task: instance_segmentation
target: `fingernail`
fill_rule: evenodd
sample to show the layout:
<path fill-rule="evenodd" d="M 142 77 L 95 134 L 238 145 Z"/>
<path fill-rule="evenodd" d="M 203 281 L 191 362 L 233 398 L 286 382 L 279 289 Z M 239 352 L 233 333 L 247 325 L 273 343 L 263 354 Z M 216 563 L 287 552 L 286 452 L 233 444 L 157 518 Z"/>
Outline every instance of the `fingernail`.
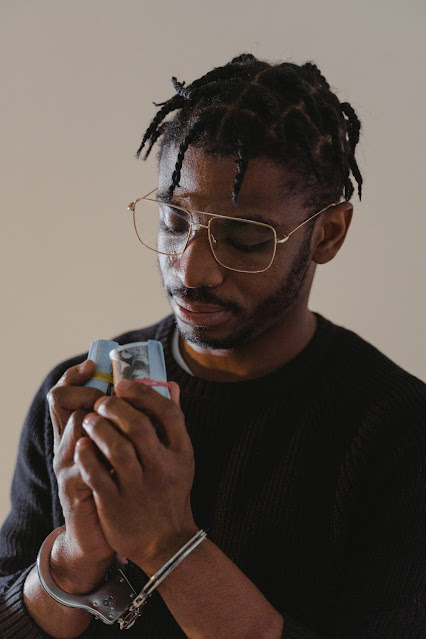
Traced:
<path fill-rule="evenodd" d="M 97 400 L 94 405 L 94 409 L 97 413 L 107 398 L 107 396 L 103 396 Z"/>
<path fill-rule="evenodd" d="M 132 384 L 132 381 L 127 379 L 121 379 L 118 383 L 116 387 L 116 390 L 119 391 L 125 391 L 129 389 Z"/>

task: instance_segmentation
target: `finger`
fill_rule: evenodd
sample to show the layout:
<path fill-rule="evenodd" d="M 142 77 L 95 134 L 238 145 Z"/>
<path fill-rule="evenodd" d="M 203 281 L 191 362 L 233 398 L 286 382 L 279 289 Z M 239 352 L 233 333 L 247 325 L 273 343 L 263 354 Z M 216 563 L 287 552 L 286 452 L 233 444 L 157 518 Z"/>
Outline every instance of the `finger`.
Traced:
<path fill-rule="evenodd" d="M 86 413 L 84 412 L 75 412 L 70 418 L 68 422 L 62 438 L 55 448 L 53 463 L 53 468 L 58 482 L 58 486 L 60 494 L 74 495 L 72 500 L 74 504 L 74 496 L 78 494 L 78 501 L 87 489 L 87 487 L 81 478 L 79 471 L 74 464 L 74 456 L 76 443 L 84 433 L 82 426 L 82 420 Z"/>
<path fill-rule="evenodd" d="M 73 460 L 72 467 L 63 472 L 57 473 L 58 493 L 64 515 L 66 520 L 70 517 L 75 517 L 84 512 L 89 513 L 94 512 L 89 503 L 92 498 L 91 488 L 83 481 L 79 468 Z"/>
<path fill-rule="evenodd" d="M 133 444 L 144 467 L 150 466 L 155 463 L 161 450 L 164 439 L 162 431 L 157 431 L 154 425 L 149 417 L 143 413 L 133 408 L 129 403 L 118 397 L 102 397 L 95 405 L 96 414 L 113 423 L 116 428 Z"/>
<path fill-rule="evenodd" d="M 62 376 L 57 383 L 56 386 L 81 386 L 91 379 L 95 372 L 95 363 L 91 360 L 88 359 L 79 364 L 69 368 Z"/>
<path fill-rule="evenodd" d="M 131 486 L 140 479 L 142 478 L 143 466 L 143 462 L 139 457 L 134 444 L 124 434 L 117 430 L 111 422 L 96 413 L 91 413 L 85 417 L 83 424 L 83 428 L 97 447 L 114 471 L 120 486 L 124 487 Z M 155 456 L 151 452 L 151 459 Z"/>
<path fill-rule="evenodd" d="M 74 449 L 78 439 L 84 435 L 84 431 L 82 425 L 83 420 L 87 413 L 86 411 L 76 411 L 71 414 L 61 435 L 60 440 L 56 442 L 56 446 L 55 455 L 58 460 L 60 458 L 62 464 L 67 465 L 71 465 L 73 462 Z"/>
<path fill-rule="evenodd" d="M 95 444 L 87 437 L 83 437 L 79 439 L 75 448 L 74 458 L 74 462 L 79 469 L 81 475 L 84 482 L 92 491 L 96 499 L 96 495 L 101 496 L 107 493 L 118 496 L 118 488 L 109 472 L 98 458 Z"/>
<path fill-rule="evenodd" d="M 47 399 L 52 410 L 56 410 L 73 411 L 81 409 L 92 410 L 95 403 L 103 394 L 99 389 L 88 387 L 64 386 L 55 386 L 48 392 Z"/>
<path fill-rule="evenodd" d="M 124 400 L 138 412 L 141 412 L 149 417 L 152 422 L 159 425 L 161 429 L 161 433 L 168 445 L 177 448 L 188 445 L 189 437 L 186 428 L 183 414 L 179 407 L 175 402 L 161 395 L 147 385 L 139 383 L 138 381 L 121 380 L 116 388 L 117 397 Z M 103 406 L 101 411 L 107 409 L 108 404 L 101 398 L 95 404 L 95 410 L 99 413 L 99 408 Z M 172 385 L 172 393 L 177 394 L 175 388 L 178 385 Z"/>
<path fill-rule="evenodd" d="M 54 426 L 61 433 L 72 411 L 84 408 L 92 411 L 94 402 L 102 395 L 97 389 L 87 388 L 83 388 L 82 384 L 86 383 L 93 376 L 95 368 L 94 362 L 88 360 L 67 370 L 55 386 L 51 389 L 47 395 L 49 406 L 50 415 Z"/>

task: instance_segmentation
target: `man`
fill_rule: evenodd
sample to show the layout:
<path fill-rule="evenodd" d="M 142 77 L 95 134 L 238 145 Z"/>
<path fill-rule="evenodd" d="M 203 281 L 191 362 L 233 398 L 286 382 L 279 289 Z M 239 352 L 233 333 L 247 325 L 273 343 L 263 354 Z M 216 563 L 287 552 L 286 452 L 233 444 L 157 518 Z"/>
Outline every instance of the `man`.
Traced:
<path fill-rule="evenodd" d="M 50 573 L 61 590 L 77 598 L 98 589 L 116 556 L 127 558 L 126 575 L 137 592 L 202 529 L 208 534 L 160 584 L 129 632 L 129 637 L 206 639 L 383 638 L 413 639 L 423 637 L 424 554 L 421 542 L 424 525 L 424 438 L 421 431 L 424 386 L 354 334 L 309 311 L 308 300 L 316 265 L 331 261 L 344 242 L 352 216 L 353 175 L 361 197 L 362 179 L 354 156 L 361 125 L 350 105 L 339 101 L 315 65 L 271 65 L 244 54 L 186 87 L 174 79 L 176 95 L 162 105 L 138 149 L 160 140 L 158 189 L 130 204 L 140 242 L 159 253 L 160 270 L 174 314 L 157 325 L 116 338 L 120 344 L 156 338 L 163 343 L 172 400 L 136 382 L 122 381 L 111 398 L 83 385 L 94 375 L 94 365 L 83 356 L 59 365 L 42 385 L 26 422 L 14 482 L 12 511 L 1 532 L 3 588 L 0 600 L 1 628 L 5 639 L 50 637 L 119 637 L 118 625 L 103 625 L 83 609 L 64 607 L 43 590 L 33 562 L 45 537 L 64 522 L 50 550 Z"/>

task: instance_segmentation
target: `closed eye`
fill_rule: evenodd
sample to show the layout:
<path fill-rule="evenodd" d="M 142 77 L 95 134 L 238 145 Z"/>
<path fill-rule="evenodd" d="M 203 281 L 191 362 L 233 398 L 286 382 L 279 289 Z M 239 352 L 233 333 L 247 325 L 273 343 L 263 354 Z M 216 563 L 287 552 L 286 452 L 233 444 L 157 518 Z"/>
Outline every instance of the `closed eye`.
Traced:
<path fill-rule="evenodd" d="M 160 216 L 159 227 L 160 232 L 171 234 L 184 234 L 188 232 L 189 227 L 189 223 L 185 212 L 167 205 L 161 205 L 159 212 Z"/>
<path fill-rule="evenodd" d="M 233 237 L 226 238 L 226 242 L 231 246 L 239 251 L 246 253 L 251 253 L 260 252 L 269 249 L 270 241 L 259 242 L 254 244 L 246 244 L 239 242 Z"/>

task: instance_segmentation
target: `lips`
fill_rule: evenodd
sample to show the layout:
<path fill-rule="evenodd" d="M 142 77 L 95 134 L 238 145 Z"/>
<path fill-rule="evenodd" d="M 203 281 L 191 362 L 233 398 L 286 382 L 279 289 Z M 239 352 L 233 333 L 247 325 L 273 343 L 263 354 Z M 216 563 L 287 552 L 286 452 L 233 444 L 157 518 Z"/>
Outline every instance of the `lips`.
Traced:
<path fill-rule="evenodd" d="M 222 306 L 192 302 L 179 299 L 179 302 L 173 297 L 173 304 L 177 317 L 187 323 L 199 326 L 215 326 L 221 323 L 229 317 L 232 313 L 230 309 Z"/>

